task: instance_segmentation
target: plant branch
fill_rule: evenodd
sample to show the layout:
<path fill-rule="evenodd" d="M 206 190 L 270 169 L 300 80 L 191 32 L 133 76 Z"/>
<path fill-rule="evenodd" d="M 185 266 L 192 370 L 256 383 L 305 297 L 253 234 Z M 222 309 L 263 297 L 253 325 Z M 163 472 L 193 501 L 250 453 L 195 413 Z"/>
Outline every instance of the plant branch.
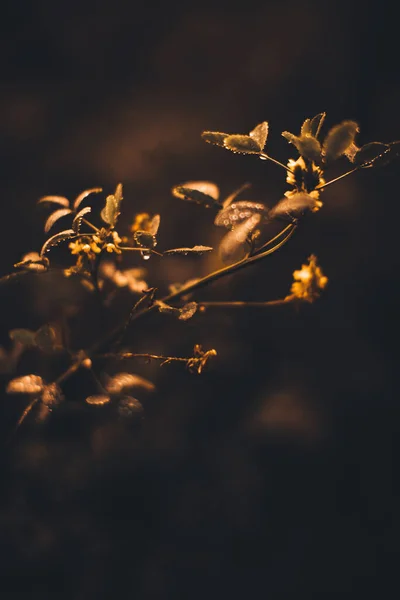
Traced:
<path fill-rule="evenodd" d="M 291 169 L 282 163 L 266 154 L 266 153 L 261 152 L 259 155 L 260 159 L 264 160 L 268 160 L 274 163 L 283 168 L 287 171 L 291 173 L 293 172 Z"/>

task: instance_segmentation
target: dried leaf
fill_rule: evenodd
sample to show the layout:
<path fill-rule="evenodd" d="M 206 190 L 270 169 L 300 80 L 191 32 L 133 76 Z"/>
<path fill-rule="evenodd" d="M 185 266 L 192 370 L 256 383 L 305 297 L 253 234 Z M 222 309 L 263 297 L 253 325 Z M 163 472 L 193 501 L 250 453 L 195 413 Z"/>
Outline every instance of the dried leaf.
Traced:
<path fill-rule="evenodd" d="M 249 154 L 259 154 L 263 148 L 257 140 L 249 135 L 234 134 L 229 136 L 225 138 L 224 143 L 224 147 L 236 153 Z"/>
<path fill-rule="evenodd" d="M 86 401 L 86 403 L 90 405 L 101 406 L 109 403 L 111 399 L 108 395 L 103 394 L 101 395 L 92 395 L 87 397 L 85 401 Z"/>
<path fill-rule="evenodd" d="M 268 209 L 264 204 L 247 201 L 239 201 L 229 205 L 218 213 L 214 221 L 214 225 L 225 227 L 229 229 L 238 225 L 249 218 L 254 214 L 260 214 L 261 216 L 266 218 L 268 214 Z"/>
<path fill-rule="evenodd" d="M 126 396 L 120 400 L 118 407 L 118 411 L 119 415 L 125 418 L 135 417 L 136 416 L 140 416 L 144 411 L 142 404 L 136 399 L 130 396 Z"/>
<path fill-rule="evenodd" d="M 114 195 L 109 195 L 106 199 L 106 203 L 100 214 L 100 215 L 104 222 L 114 227 L 117 221 L 119 214 L 119 204 L 117 200 Z"/>
<path fill-rule="evenodd" d="M 230 134 L 220 132 L 204 131 L 201 135 L 202 139 L 208 143 L 210 143 L 219 146 L 224 147 L 224 141 L 229 135 Z"/>
<path fill-rule="evenodd" d="M 268 122 L 263 122 L 258 125 L 251 131 L 249 135 L 254 139 L 260 148 L 261 152 L 263 150 L 268 136 L 268 132 L 269 128 Z"/>
<path fill-rule="evenodd" d="M 57 210 L 50 215 L 46 222 L 44 227 L 44 231 L 47 233 L 56 222 L 61 218 L 67 215 L 72 213 L 71 209 L 67 208 L 63 208 Z"/>
<path fill-rule="evenodd" d="M 43 258 L 45 253 L 51 248 L 61 243 L 61 242 L 76 236 L 76 235 L 73 229 L 69 229 L 56 234 L 47 240 L 43 246 L 40 253 L 41 258 Z"/>
<path fill-rule="evenodd" d="M 343 122 L 333 127 L 328 133 L 324 141 L 323 148 L 323 153 L 327 161 L 336 159 L 345 153 L 354 141 L 356 135 L 359 130 L 359 127 L 357 123 L 353 121 L 343 121 Z"/>
<path fill-rule="evenodd" d="M 291 219 L 298 217 L 308 210 L 315 210 L 318 206 L 318 200 L 317 200 L 308 194 L 304 193 L 297 193 L 284 198 L 272 208 L 269 215 L 272 218 L 288 216 Z"/>
<path fill-rule="evenodd" d="M 109 379 L 105 387 L 106 391 L 112 394 L 118 394 L 126 392 L 134 388 L 141 388 L 152 393 L 155 389 L 154 384 L 148 380 L 138 375 L 125 372 L 120 372 L 122 373 L 118 373 Z"/>
<path fill-rule="evenodd" d="M 237 252 L 244 243 L 249 235 L 261 221 L 261 215 L 256 213 L 251 215 L 250 217 L 235 227 L 224 236 L 219 247 L 219 252 L 221 259 L 225 262 L 232 260 Z"/>
<path fill-rule="evenodd" d="M 72 223 L 72 227 L 76 233 L 79 233 L 81 227 L 82 221 L 85 215 L 91 212 L 91 207 L 87 207 L 89 206 L 83 208 L 78 212 L 74 218 Z"/>
<path fill-rule="evenodd" d="M 215 198 L 215 188 L 208 188 L 208 185 L 198 185 L 202 182 L 189 182 L 182 185 L 179 185 L 172 188 L 172 195 L 180 199 L 197 203 L 206 207 L 215 207 L 220 208 L 220 204 L 217 199 L 219 195 Z M 196 187 L 189 187 L 195 183 Z M 211 194 L 203 190 L 209 190 Z M 208 184 L 211 186 L 214 184 Z"/>
<path fill-rule="evenodd" d="M 200 255 L 204 254 L 204 253 L 212 251 L 214 249 L 211 247 L 199 245 L 198 245 L 191 248 L 177 248 L 168 250 L 164 252 L 164 255 L 180 254 L 181 255 L 195 254 Z"/>
<path fill-rule="evenodd" d="M 23 376 L 14 379 L 9 382 L 6 388 L 6 392 L 10 394 L 16 394 L 20 393 L 31 394 L 39 394 L 43 390 L 44 386 L 43 380 L 40 376 L 32 374 Z"/>
<path fill-rule="evenodd" d="M 98 193 L 102 192 L 102 188 L 92 188 L 87 190 L 86 190 L 79 194 L 75 199 L 73 207 L 75 211 L 77 210 L 84 199 L 88 196 L 93 193 Z"/>
<path fill-rule="evenodd" d="M 189 319 L 196 313 L 198 306 L 199 305 L 195 302 L 190 302 L 186 304 L 180 309 L 179 321 L 180 320 L 181 320 L 185 321 Z"/>
<path fill-rule="evenodd" d="M 55 196 L 49 195 L 51 196 L 45 196 L 39 199 L 38 204 L 43 203 L 52 203 L 57 204 L 66 208 L 70 207 L 70 203 L 68 199 L 64 197 L 60 196 Z"/>

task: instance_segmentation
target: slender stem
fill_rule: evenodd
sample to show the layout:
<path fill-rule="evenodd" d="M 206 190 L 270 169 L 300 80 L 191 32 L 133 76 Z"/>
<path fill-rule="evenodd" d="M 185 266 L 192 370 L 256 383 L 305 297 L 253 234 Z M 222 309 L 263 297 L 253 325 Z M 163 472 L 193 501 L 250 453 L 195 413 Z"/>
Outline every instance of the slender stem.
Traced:
<path fill-rule="evenodd" d="M 160 253 L 152 249 L 148 248 L 132 247 L 128 247 L 118 246 L 118 250 L 119 249 L 123 251 L 137 251 L 141 252 L 145 251 L 149 252 L 158 256 L 163 256 L 162 253 Z"/>
<path fill-rule="evenodd" d="M 288 224 L 284 229 L 255 251 L 255 255 L 259 254 L 265 250 L 263 249 L 265 249 L 277 240 L 282 237 L 282 235 L 288 231 L 293 230 L 290 234 L 291 236 L 293 231 L 294 233 L 295 224 L 293 223 Z"/>
<path fill-rule="evenodd" d="M 293 296 L 289 296 L 286 298 L 269 301 L 262 302 L 242 301 L 214 301 L 198 302 L 199 309 L 212 307 L 223 308 L 263 308 L 273 306 L 277 306 L 287 304 L 295 299 Z"/>
<path fill-rule="evenodd" d="M 212 282 L 221 279 L 226 276 L 234 273 L 263 259 L 277 250 L 284 245 L 293 234 L 297 226 L 293 224 L 293 228 L 287 236 L 280 242 L 273 247 L 259 254 L 254 255 L 211 273 L 203 278 L 189 285 L 185 286 L 177 291 L 161 299 L 162 302 L 167 303 L 180 299 L 181 297 L 198 290 L 208 285 Z M 141 318 L 146 314 L 157 309 L 157 305 L 153 305 L 132 315 L 131 322 Z"/>
<path fill-rule="evenodd" d="M 321 185 L 317 185 L 315 189 L 319 190 L 323 189 L 332 184 L 357 171 L 362 167 L 358 166 L 351 170 Z"/>
<path fill-rule="evenodd" d="M 291 173 L 293 172 L 290 168 L 277 160 L 262 152 L 262 153 L 259 154 L 260 158 L 265 160 L 269 160 L 274 163 L 283 168 L 287 171 Z"/>
<path fill-rule="evenodd" d="M 87 220 L 84 218 L 82 218 L 81 221 L 98 233 L 100 232 L 100 229 L 95 226 Z"/>
<path fill-rule="evenodd" d="M 11 432 L 10 436 L 9 436 L 7 441 L 5 443 L 7 444 L 11 442 L 15 434 L 25 419 L 39 400 L 40 398 L 41 397 L 37 396 L 27 405 L 20 417 L 17 423 Z"/>
<path fill-rule="evenodd" d="M 107 359 L 111 358 L 121 360 L 125 359 L 140 358 L 151 359 L 172 362 L 172 361 L 179 362 L 187 362 L 191 358 L 175 357 L 165 356 L 161 355 L 157 355 L 146 353 L 137 353 L 126 352 L 122 353 L 107 353 L 96 355 L 92 358 L 97 359 Z"/>

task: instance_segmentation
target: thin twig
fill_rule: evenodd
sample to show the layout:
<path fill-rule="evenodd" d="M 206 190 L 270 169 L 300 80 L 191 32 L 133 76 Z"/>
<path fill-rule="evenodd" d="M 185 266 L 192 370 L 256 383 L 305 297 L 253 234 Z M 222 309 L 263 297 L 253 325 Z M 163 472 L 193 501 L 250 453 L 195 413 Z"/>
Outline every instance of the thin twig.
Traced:
<path fill-rule="evenodd" d="M 291 173 L 293 173 L 292 169 L 275 159 L 264 153 L 263 152 L 259 154 L 260 159 L 268 160 L 274 163 L 283 168 L 287 171 Z"/>

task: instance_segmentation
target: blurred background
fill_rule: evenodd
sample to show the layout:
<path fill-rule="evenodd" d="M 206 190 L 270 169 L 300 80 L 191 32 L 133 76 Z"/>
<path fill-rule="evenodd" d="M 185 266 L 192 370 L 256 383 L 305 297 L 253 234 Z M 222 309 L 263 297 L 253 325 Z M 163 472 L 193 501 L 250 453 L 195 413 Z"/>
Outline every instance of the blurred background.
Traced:
<path fill-rule="evenodd" d="M 271 300 L 288 294 L 293 272 L 314 252 L 330 282 L 319 302 L 297 313 L 289 307 L 247 310 L 209 310 L 185 323 L 160 315 L 136 330 L 131 341 L 135 350 L 188 356 L 196 342 L 219 353 L 201 378 L 178 366 L 135 363 L 131 368 L 156 382 L 157 394 L 142 398 L 146 416 L 142 423 L 123 423 L 111 409 L 95 413 L 82 406 L 86 380 L 70 381 L 68 395 L 77 399 L 60 408 L 42 428 L 27 420 L 12 443 L 1 449 L 0 537 L 2 598 L 92 599 L 133 597 L 140 599 L 268 597 L 272 599 L 380 597 L 397 587 L 399 493 L 398 310 L 400 295 L 396 241 L 399 217 L 398 162 L 380 170 L 365 170 L 326 189 L 323 209 L 305 220 L 290 243 L 268 260 L 205 289 L 200 299 Z M 328 127 L 348 118 L 360 123 L 359 144 L 400 139 L 397 20 L 390 4 L 371 5 L 353 0 L 322 3 L 266 0 L 262 3 L 151 3 L 37 0 L 10 5 L 0 25 L 0 139 L 2 195 L 1 274 L 7 274 L 24 253 L 41 248 L 46 211 L 34 206 L 38 198 L 51 193 L 74 198 L 82 189 L 100 186 L 109 194 L 121 180 L 125 193 L 122 222 L 126 234 L 135 212 L 161 213 L 160 248 L 201 244 L 215 246 L 222 234 L 212 226 L 212 212 L 171 197 L 171 186 L 189 180 L 214 180 L 225 196 L 246 181 L 253 183 L 245 198 L 273 205 L 287 188 L 281 171 L 272 164 L 233 154 L 205 144 L 199 136 L 204 129 L 246 133 L 262 120 L 270 121 L 269 152 L 283 162 L 295 155 L 280 134 L 285 130 L 297 133 L 304 119 L 326 110 Z M 2 286 L 1 343 L 7 347 L 7 331 L 14 327 L 38 328 L 71 293 L 57 281 Z M 220 264 L 214 256 L 195 259 L 149 260 L 147 280 L 166 292 L 168 284 L 205 274 Z M 5 442 L 25 403 L 6 396 L 0 405 L 2 438 Z M 105 324 L 106 315 L 91 306 L 92 321 L 76 323 L 84 340 Z M 346 160 L 331 169 L 334 177 L 347 168 Z M 133 257 L 131 266 L 145 266 Z"/>

